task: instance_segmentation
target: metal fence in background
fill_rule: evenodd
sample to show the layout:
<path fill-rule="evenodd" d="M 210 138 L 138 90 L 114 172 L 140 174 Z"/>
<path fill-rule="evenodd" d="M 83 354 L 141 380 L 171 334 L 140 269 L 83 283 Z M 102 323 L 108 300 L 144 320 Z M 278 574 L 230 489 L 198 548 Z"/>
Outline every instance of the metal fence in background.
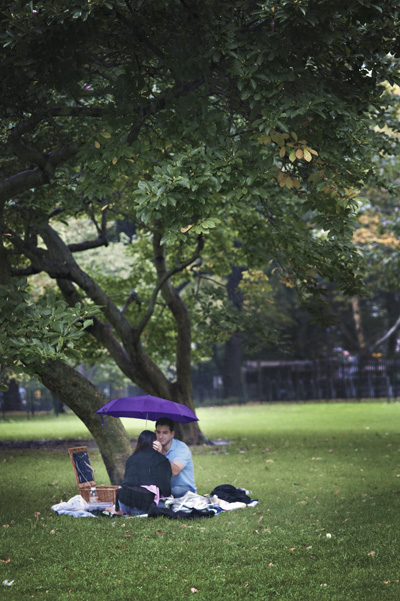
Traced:
<path fill-rule="evenodd" d="M 374 360 L 320 359 L 301 361 L 246 361 L 242 367 L 242 379 L 244 396 L 246 400 L 251 399 L 265 401 L 293 401 L 347 399 L 385 398 L 392 400 L 400 397 L 400 360 Z"/>
<path fill-rule="evenodd" d="M 400 398 L 400 360 L 373 359 L 362 361 L 355 359 L 322 359 L 315 360 L 275 360 L 246 361 L 242 364 L 241 371 L 242 390 L 238 390 L 237 395 L 228 399 L 224 398 L 224 389 L 222 376 L 217 373 L 215 366 L 204 366 L 193 373 L 193 390 L 196 407 L 255 401 L 266 402 L 339 400 L 386 399 L 390 401 Z M 32 415 L 38 411 L 54 411 L 58 414 L 64 407 L 42 384 L 33 379 L 25 388 L 15 384 L 16 390 L 13 396 L 0 395 L 0 413 L 11 411 L 24 411 Z M 116 389 L 104 382 L 99 388 L 110 398 L 146 394 L 140 389 L 130 384 L 125 387 Z"/>

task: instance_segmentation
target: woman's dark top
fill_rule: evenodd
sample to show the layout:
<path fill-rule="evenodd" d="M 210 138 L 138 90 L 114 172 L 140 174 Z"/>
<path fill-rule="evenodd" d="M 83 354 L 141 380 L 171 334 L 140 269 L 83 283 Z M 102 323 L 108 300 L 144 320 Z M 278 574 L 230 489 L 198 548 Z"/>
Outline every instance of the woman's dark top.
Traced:
<path fill-rule="evenodd" d="M 146 511 L 154 498 L 154 494 L 141 487 L 141 485 L 154 485 L 158 487 L 160 491 L 160 495 L 166 497 L 171 495 L 170 483 L 172 474 L 171 465 L 168 459 L 160 453 L 152 449 L 136 452 L 127 459 L 125 470 L 125 474 L 121 483 L 121 487 L 117 492 L 116 510 L 119 506 L 118 500 L 130 507 L 135 507 Z"/>

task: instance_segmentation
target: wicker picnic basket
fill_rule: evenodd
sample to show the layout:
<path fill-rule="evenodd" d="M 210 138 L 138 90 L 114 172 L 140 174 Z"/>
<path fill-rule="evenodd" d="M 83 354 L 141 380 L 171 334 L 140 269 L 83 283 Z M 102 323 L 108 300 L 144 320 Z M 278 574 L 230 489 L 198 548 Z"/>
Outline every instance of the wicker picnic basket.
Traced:
<path fill-rule="evenodd" d="M 68 451 L 72 464 L 79 492 L 82 497 L 89 503 L 90 488 L 95 486 L 97 491 L 100 502 L 109 502 L 110 504 L 114 504 L 116 499 L 116 492 L 120 486 L 110 485 L 97 485 L 95 480 L 93 477 L 93 469 L 91 466 L 87 447 L 85 446 L 79 447 L 69 448 Z"/>

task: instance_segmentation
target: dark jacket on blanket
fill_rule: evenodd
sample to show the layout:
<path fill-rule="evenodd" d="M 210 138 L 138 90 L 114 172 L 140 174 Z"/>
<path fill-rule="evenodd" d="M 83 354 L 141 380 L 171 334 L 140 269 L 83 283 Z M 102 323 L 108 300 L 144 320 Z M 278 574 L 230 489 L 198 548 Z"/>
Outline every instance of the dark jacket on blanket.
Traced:
<path fill-rule="evenodd" d="M 158 487 L 160 491 L 160 496 L 169 497 L 171 494 L 170 482 L 172 474 L 171 465 L 168 459 L 160 453 L 152 449 L 139 451 L 130 456 L 126 462 L 125 473 L 124 477 L 121 483 L 121 487 L 117 492 L 116 510 L 119 510 L 119 501 L 130 507 L 135 507 L 146 511 L 154 498 L 154 494 L 141 487 L 141 485 L 154 485 Z"/>
<path fill-rule="evenodd" d="M 224 484 L 216 487 L 212 491 L 210 496 L 216 495 L 220 499 L 229 502 L 229 503 L 240 502 L 247 504 L 251 503 L 252 499 L 247 495 L 245 490 L 241 488 L 237 488 L 232 485 L 228 484 Z"/>

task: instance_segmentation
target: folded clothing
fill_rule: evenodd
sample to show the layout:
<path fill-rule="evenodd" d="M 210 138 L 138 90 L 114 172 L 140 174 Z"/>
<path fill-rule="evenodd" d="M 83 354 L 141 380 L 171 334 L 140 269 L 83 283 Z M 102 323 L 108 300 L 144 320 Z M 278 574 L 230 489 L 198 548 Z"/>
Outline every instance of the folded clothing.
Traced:
<path fill-rule="evenodd" d="M 250 504 L 253 500 L 248 496 L 252 492 L 242 488 L 237 488 L 232 485 L 228 484 L 223 484 L 215 487 L 211 493 L 211 497 L 215 496 L 229 503 L 239 503 Z"/>

